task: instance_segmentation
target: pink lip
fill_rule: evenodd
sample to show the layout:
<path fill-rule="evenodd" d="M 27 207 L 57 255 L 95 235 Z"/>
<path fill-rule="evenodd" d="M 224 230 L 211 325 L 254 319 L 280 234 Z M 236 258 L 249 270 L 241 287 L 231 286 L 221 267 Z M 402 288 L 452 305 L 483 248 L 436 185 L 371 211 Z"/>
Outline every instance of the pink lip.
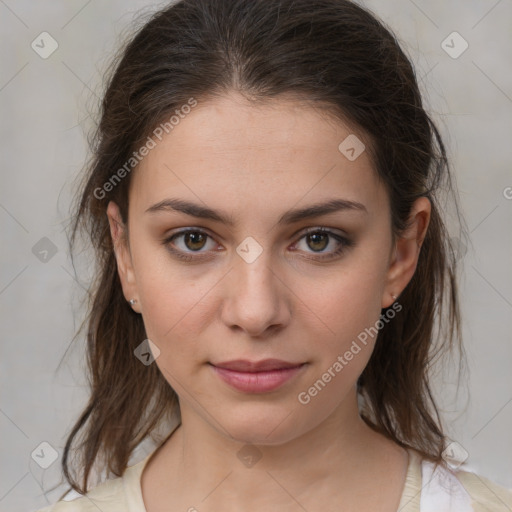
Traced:
<path fill-rule="evenodd" d="M 257 362 L 253 362 L 244 360 L 239 360 L 213 364 L 212 367 L 219 376 L 228 384 L 237 390 L 249 393 L 258 393 L 271 391 L 278 388 L 300 372 L 305 363 L 292 363 L 275 359 L 268 359 Z"/>

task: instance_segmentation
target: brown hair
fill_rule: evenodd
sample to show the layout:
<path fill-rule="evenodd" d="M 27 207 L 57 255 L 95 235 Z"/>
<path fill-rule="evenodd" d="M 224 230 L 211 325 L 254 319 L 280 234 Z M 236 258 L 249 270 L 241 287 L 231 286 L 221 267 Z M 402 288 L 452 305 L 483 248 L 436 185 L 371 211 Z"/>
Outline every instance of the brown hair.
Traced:
<path fill-rule="evenodd" d="M 91 469 L 100 457 L 107 471 L 121 477 L 135 448 L 165 419 L 179 413 L 177 396 L 155 365 L 144 366 L 132 352 L 147 337 L 141 316 L 133 312 L 122 293 L 105 207 L 111 199 L 119 205 L 123 222 L 127 220 L 130 172 L 106 193 L 104 185 L 125 164 L 150 133 L 192 97 L 198 100 L 236 90 L 255 102 L 289 93 L 301 95 L 355 126 L 367 137 L 376 172 L 388 189 L 394 237 L 404 230 L 413 201 L 424 195 L 432 202 L 431 220 L 413 278 L 400 296 L 401 312 L 380 330 L 374 352 L 358 383 L 359 393 L 365 398 L 364 419 L 372 427 L 400 445 L 415 449 L 425 458 L 440 463 L 444 437 L 437 408 L 429 384 L 429 368 L 440 351 L 460 344 L 460 320 L 456 280 L 456 258 L 440 213 L 438 192 L 455 191 L 441 134 L 425 110 L 413 68 L 391 31 L 370 12 L 346 0 L 182 0 L 154 14 L 128 43 L 114 63 L 102 104 L 101 117 L 94 139 L 92 158 L 77 200 L 69 244 L 74 248 L 78 231 L 85 233 L 96 254 L 97 274 L 90 291 L 90 308 L 85 322 L 91 393 L 90 400 L 68 436 L 62 460 L 63 473 L 73 489 L 85 494 Z M 81 480 L 70 474 L 69 455 L 79 431 L 83 434 L 79 448 Z"/>

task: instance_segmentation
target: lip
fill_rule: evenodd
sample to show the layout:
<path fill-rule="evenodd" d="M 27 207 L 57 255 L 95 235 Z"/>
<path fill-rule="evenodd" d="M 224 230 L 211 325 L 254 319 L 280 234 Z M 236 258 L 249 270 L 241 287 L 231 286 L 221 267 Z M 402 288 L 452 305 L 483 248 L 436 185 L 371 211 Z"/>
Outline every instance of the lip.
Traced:
<path fill-rule="evenodd" d="M 212 363 L 213 366 L 239 372 L 261 372 L 282 369 L 287 369 L 297 367 L 304 363 L 294 363 L 276 359 L 266 359 L 258 361 L 253 361 L 241 359 L 234 360 L 216 363 Z"/>
<path fill-rule="evenodd" d="M 259 361 L 236 360 L 218 363 L 214 364 L 210 363 L 216 374 L 225 382 L 232 387 L 240 391 L 248 393 L 258 393 L 269 392 L 279 388 L 299 373 L 307 363 L 293 363 L 276 359 L 267 359 Z"/>

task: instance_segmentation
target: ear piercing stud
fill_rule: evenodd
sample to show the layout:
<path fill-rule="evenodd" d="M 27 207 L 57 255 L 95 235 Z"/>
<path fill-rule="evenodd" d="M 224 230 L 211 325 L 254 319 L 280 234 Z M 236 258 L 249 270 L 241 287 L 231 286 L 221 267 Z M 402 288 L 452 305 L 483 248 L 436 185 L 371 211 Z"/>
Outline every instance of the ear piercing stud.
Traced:
<path fill-rule="evenodd" d="M 128 301 L 131 306 L 132 306 L 138 301 L 135 299 L 131 299 Z"/>
<path fill-rule="evenodd" d="M 396 301 L 397 297 L 396 295 L 392 294 L 391 293 L 391 298 L 392 296 L 393 301 Z"/>

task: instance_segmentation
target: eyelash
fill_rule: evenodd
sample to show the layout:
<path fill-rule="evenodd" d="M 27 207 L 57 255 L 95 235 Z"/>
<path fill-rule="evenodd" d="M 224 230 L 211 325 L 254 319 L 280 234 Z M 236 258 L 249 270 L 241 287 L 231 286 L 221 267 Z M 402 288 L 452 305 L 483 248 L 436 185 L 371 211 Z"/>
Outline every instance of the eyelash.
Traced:
<path fill-rule="evenodd" d="M 317 261 L 329 261 L 341 255 L 348 249 L 355 245 L 353 241 L 347 238 L 325 228 L 319 227 L 321 228 L 311 228 L 304 232 L 298 241 L 299 241 L 309 235 L 321 233 L 335 239 L 340 245 L 334 252 L 330 252 L 328 256 L 312 257 L 306 257 L 306 259 L 311 259 Z M 181 236 L 191 233 L 198 233 L 213 239 L 206 231 L 197 228 L 195 229 L 186 229 L 173 234 L 162 241 L 163 244 L 171 254 L 184 261 L 189 261 L 199 260 L 203 256 L 190 256 L 189 253 L 184 253 L 171 247 L 172 241 Z"/>

